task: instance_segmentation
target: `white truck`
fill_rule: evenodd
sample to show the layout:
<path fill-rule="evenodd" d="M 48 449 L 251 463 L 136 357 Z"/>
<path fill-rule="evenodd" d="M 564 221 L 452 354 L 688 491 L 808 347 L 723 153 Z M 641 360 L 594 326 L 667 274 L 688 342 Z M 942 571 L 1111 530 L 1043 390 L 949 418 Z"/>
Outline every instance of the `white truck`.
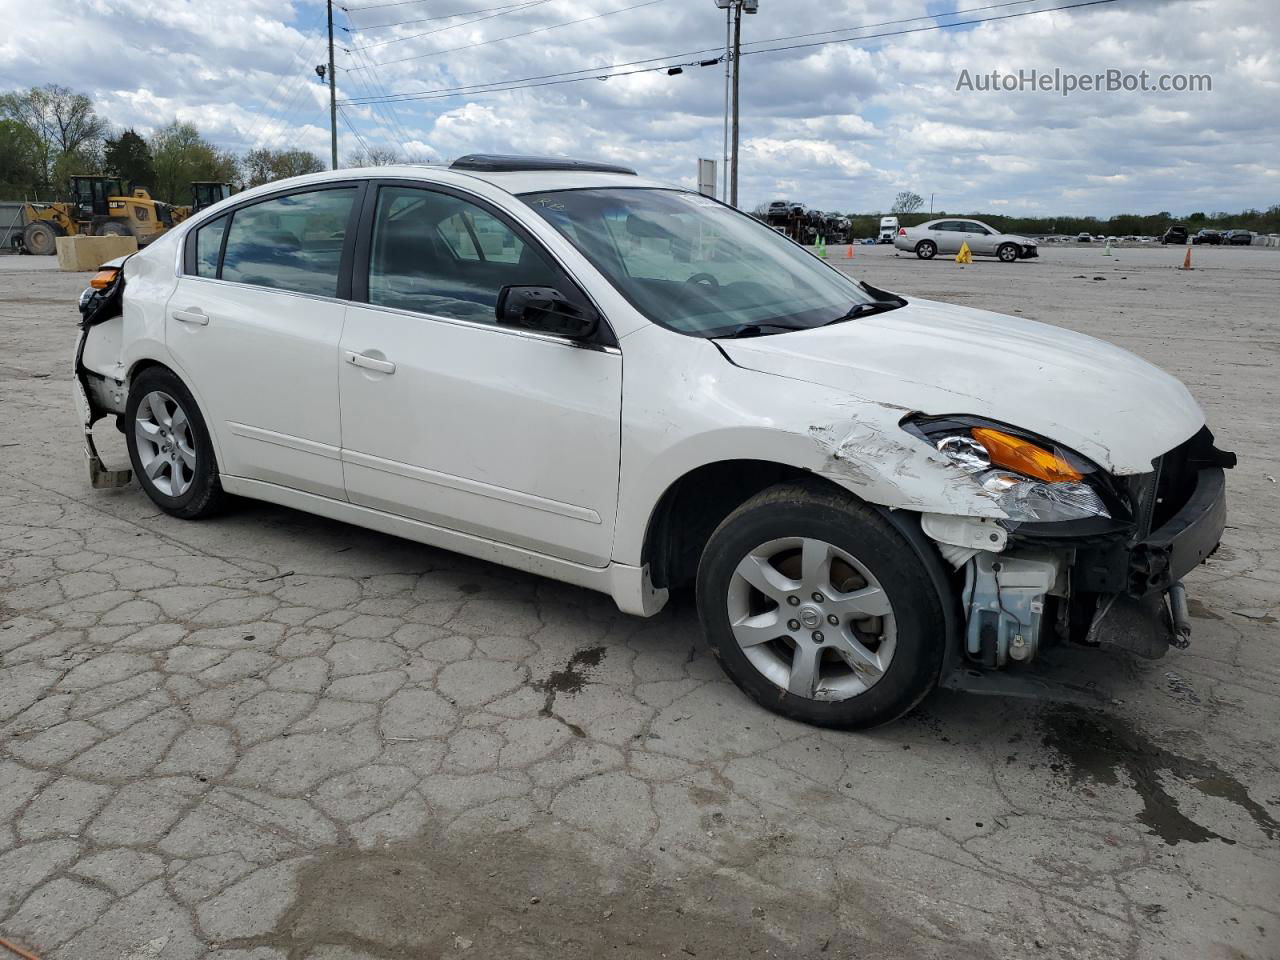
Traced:
<path fill-rule="evenodd" d="M 880 219 L 879 233 L 876 241 L 881 244 L 892 244 L 899 228 L 899 222 L 897 216 L 885 216 Z"/>

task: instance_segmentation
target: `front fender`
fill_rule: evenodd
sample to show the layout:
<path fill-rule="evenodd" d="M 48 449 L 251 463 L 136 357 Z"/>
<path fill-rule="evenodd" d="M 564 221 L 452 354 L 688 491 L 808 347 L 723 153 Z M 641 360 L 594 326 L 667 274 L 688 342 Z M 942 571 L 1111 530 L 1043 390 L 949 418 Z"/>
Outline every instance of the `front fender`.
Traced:
<path fill-rule="evenodd" d="M 973 480 L 930 447 L 898 426 L 910 410 L 850 397 L 847 391 L 736 367 L 712 343 L 652 327 L 623 341 L 625 366 L 619 511 L 613 556 L 619 563 L 640 564 L 651 516 L 668 488 L 702 466 L 728 461 L 762 461 L 819 474 L 867 502 L 887 508 L 972 517 L 1004 518 L 1005 514 Z"/>

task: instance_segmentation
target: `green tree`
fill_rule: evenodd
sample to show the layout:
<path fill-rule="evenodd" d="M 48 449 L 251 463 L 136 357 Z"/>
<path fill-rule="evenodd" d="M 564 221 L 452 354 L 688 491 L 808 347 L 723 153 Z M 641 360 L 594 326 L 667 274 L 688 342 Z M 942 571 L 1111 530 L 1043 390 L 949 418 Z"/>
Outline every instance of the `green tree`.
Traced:
<path fill-rule="evenodd" d="M 174 204 L 190 203 L 191 183 L 198 180 L 228 182 L 235 179 L 237 165 L 234 155 L 219 150 L 203 136 L 193 124 L 175 120 L 152 134 L 149 144 L 154 171 L 152 197 Z"/>
<path fill-rule="evenodd" d="M 123 178 L 128 186 L 142 186 L 152 190 L 155 183 L 155 171 L 150 149 L 145 139 L 130 127 L 113 139 L 107 139 L 104 144 L 104 167 L 111 175 Z"/>
<path fill-rule="evenodd" d="M 303 150 L 282 150 L 278 151 L 265 148 L 248 151 L 242 161 L 242 170 L 247 188 L 290 177 L 319 172 L 326 169 L 325 164 L 313 153 Z"/>
<path fill-rule="evenodd" d="M 34 134 L 40 145 L 40 163 L 44 178 L 61 182 L 63 173 L 81 163 L 93 159 L 108 128 L 107 122 L 96 114 L 92 102 L 88 97 L 56 84 L 0 95 L 0 118 L 15 121 Z"/>
<path fill-rule="evenodd" d="M 45 172 L 42 166 L 43 151 L 38 137 L 25 126 L 13 120 L 3 119 L 0 123 L 0 198 L 21 199 L 33 196 L 45 177 Z"/>

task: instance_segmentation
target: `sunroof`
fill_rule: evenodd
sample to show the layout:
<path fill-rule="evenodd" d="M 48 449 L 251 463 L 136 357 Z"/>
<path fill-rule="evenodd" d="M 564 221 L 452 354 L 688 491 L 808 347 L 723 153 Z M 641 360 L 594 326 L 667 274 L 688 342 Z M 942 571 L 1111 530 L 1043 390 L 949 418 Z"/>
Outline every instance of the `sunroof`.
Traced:
<path fill-rule="evenodd" d="M 481 172 L 556 171 L 600 172 L 635 176 L 637 171 L 623 166 L 566 158 L 527 156 L 472 154 L 457 159 L 450 165 L 450 169 Z"/>

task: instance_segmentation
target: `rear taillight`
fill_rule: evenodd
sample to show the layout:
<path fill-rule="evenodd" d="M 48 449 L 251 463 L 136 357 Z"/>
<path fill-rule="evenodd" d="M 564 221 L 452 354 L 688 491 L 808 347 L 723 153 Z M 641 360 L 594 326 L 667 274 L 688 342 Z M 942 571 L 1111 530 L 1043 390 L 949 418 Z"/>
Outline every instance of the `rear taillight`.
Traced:
<path fill-rule="evenodd" d="M 905 227 L 900 227 L 898 232 L 898 236 L 904 237 L 908 234 Z"/>

